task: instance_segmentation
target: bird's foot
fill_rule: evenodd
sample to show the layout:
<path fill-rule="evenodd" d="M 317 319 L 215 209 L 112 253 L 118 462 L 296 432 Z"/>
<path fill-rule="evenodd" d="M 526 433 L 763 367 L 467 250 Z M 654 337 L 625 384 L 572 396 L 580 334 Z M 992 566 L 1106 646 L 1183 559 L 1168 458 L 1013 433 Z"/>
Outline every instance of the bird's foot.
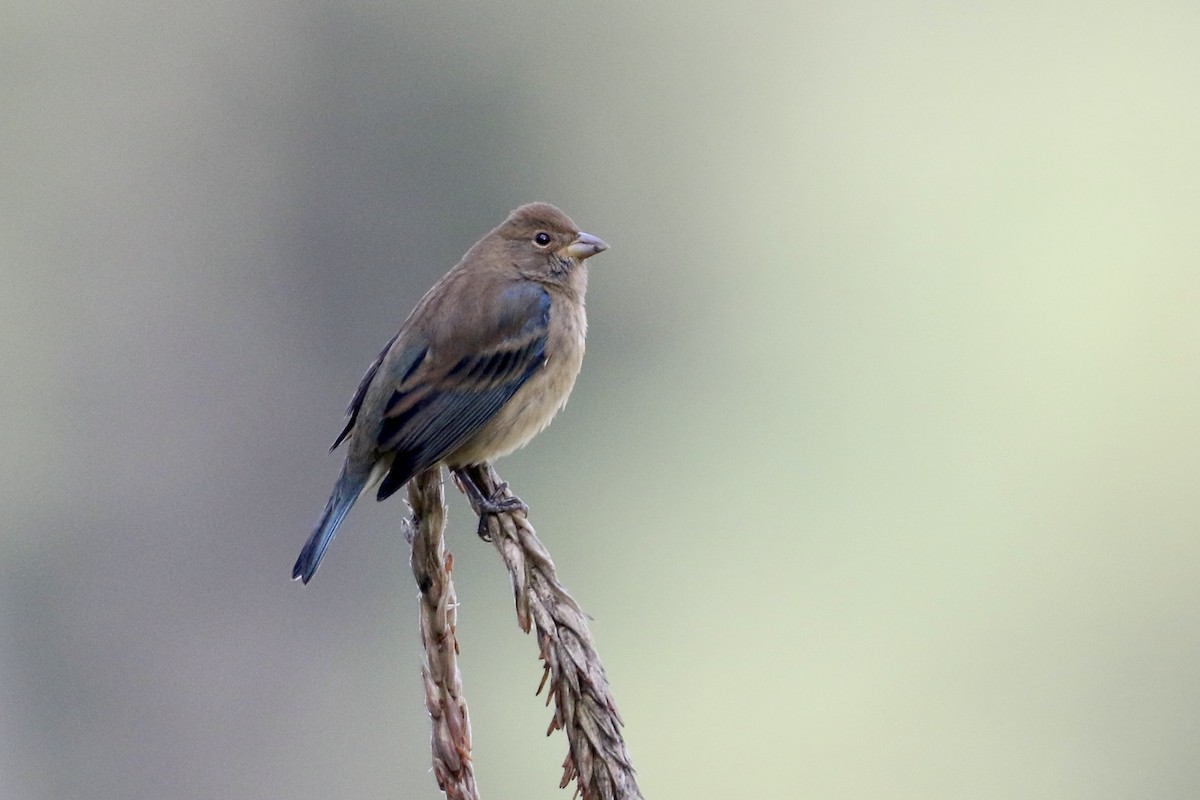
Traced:
<path fill-rule="evenodd" d="M 474 511 L 479 517 L 478 536 L 485 541 L 492 541 L 487 525 L 487 516 L 513 512 L 528 513 L 529 508 L 520 498 L 512 495 L 505 496 L 509 485 L 506 481 L 499 484 L 490 496 L 485 496 L 480 487 L 465 470 L 454 470 L 456 482 L 467 497 Z"/>

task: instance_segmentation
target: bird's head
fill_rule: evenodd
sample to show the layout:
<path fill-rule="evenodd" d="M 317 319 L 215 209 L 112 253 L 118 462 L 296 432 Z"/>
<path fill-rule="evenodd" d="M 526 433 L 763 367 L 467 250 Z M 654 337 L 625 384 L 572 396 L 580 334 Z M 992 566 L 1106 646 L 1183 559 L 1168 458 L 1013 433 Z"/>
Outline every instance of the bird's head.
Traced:
<path fill-rule="evenodd" d="M 493 232 L 520 270 L 533 278 L 550 279 L 568 275 L 586 259 L 607 249 L 608 245 L 598 237 L 582 232 L 568 216 L 556 207 L 547 203 L 537 202 L 524 205 L 512 211 L 506 220 Z"/>

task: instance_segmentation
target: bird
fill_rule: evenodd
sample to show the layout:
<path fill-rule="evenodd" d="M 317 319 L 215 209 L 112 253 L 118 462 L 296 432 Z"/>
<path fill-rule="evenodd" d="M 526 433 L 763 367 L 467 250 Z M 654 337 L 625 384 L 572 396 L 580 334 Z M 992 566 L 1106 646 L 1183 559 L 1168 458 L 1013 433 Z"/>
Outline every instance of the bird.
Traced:
<path fill-rule="evenodd" d="M 293 568 L 293 580 L 309 583 L 342 522 L 359 497 L 373 488 L 381 502 L 420 472 L 441 465 L 450 468 L 480 514 L 492 513 L 525 507 L 518 498 L 486 497 L 463 470 L 493 461 L 527 444 L 565 406 L 583 362 L 587 324 L 584 302 L 587 285 L 587 259 L 609 248 L 602 239 L 581 231 L 565 213 L 549 203 L 537 202 L 516 207 L 499 225 L 481 238 L 424 296 L 367 370 L 348 407 L 346 425 L 329 450 L 346 443 L 345 459 L 326 506 Z"/>

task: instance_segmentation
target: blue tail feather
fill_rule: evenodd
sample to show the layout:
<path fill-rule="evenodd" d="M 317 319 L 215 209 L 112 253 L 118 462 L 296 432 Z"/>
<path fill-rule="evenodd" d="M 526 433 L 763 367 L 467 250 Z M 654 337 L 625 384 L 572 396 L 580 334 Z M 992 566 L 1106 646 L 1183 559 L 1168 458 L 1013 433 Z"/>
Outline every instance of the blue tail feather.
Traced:
<path fill-rule="evenodd" d="M 307 584 L 316 571 L 325 552 L 345 517 L 358 498 L 367 482 L 367 476 L 353 475 L 343 470 L 328 501 L 320 520 L 301 552 L 293 568 L 293 580 L 298 579 Z"/>

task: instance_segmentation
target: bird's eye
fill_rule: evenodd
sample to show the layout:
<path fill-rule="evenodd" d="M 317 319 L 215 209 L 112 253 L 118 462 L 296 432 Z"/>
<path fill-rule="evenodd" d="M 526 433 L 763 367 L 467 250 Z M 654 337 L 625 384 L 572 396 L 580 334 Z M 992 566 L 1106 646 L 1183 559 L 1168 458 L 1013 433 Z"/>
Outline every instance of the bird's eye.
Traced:
<path fill-rule="evenodd" d="M 536 245 L 540 247 L 545 247 L 551 243 L 551 236 L 547 233 L 543 231 L 539 231 L 534 237 L 533 240 Z"/>

